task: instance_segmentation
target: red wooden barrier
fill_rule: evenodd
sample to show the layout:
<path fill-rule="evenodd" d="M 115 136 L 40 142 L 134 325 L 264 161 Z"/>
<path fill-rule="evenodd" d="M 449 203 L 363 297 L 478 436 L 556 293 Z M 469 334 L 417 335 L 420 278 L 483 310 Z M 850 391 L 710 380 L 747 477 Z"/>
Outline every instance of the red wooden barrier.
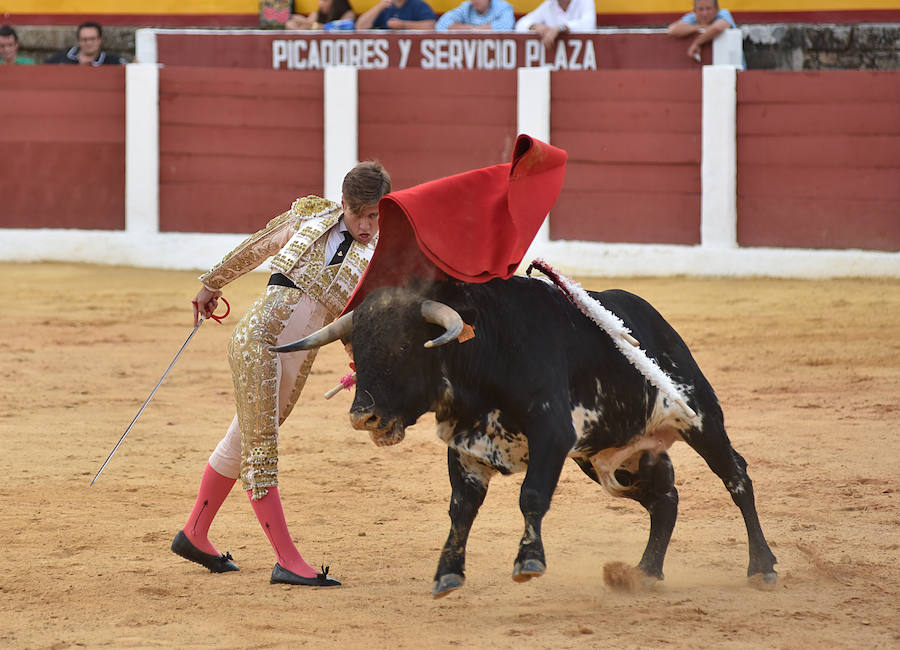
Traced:
<path fill-rule="evenodd" d="M 253 232 L 264 225 L 267 219 L 286 210 L 295 197 L 324 192 L 323 125 L 323 72 L 280 72 L 244 69 L 163 67 L 160 72 L 160 230 L 187 232 Z"/>
<path fill-rule="evenodd" d="M 418 69 L 359 71 L 359 159 L 379 158 L 391 174 L 394 189 L 399 189 L 463 171 L 510 161 L 516 134 L 516 71 L 431 71 Z"/>
<path fill-rule="evenodd" d="M 700 242 L 701 71 L 631 71 L 555 72 L 551 79 L 551 142 L 569 152 L 569 162 L 563 190 L 550 223 L 550 239 L 616 242 L 696 244 Z"/>
<path fill-rule="evenodd" d="M 816 248 L 854 248 L 900 251 L 900 80 L 898 72 L 832 71 L 802 73 L 796 72 L 748 71 L 738 75 L 738 239 L 739 245 Z"/>
<path fill-rule="evenodd" d="M 0 144 L 4 158 L 0 184 L 1 195 L 0 227 L 43 228 L 123 229 L 125 222 L 125 72 L 123 67 L 86 68 L 78 66 L 0 66 Z"/>
<path fill-rule="evenodd" d="M 738 239 L 740 245 L 900 251 L 900 72 L 747 72 L 738 73 Z M 285 209 L 294 197 L 323 191 L 323 72 L 162 67 L 160 75 L 160 225 L 165 232 L 251 232 Z M 551 141 L 570 153 L 566 182 L 551 221 L 551 238 L 587 241 L 696 244 L 700 242 L 700 70 L 552 72 Z M 0 137 L 4 150 L 0 189 L 0 227 L 124 229 L 124 68 L 0 67 Z M 508 161 L 516 130 L 516 71 L 449 71 L 386 69 L 359 72 L 359 158 L 380 158 L 391 172 L 397 189 L 473 168 Z"/>

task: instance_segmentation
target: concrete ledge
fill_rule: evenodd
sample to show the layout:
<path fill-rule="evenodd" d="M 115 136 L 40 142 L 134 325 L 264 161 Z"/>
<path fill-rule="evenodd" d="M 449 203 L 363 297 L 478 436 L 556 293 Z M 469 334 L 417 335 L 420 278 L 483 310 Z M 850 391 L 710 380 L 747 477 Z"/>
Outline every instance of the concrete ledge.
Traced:
<path fill-rule="evenodd" d="M 887 70 L 900 69 L 900 23 L 884 24 L 833 25 L 815 24 L 791 24 L 747 25 L 739 26 L 744 36 L 743 47 L 749 69 L 803 70 L 838 69 L 864 69 Z"/>
<path fill-rule="evenodd" d="M 49 56 L 57 51 L 70 48 L 77 43 L 76 32 L 77 26 L 50 26 L 46 25 L 32 26 L 25 26 L 13 25 L 20 40 L 20 54 L 33 58 L 39 63 L 44 63 Z M 133 61 L 135 52 L 135 37 L 136 27 L 102 26 L 102 33 L 103 49 L 123 57 L 128 61 Z"/>
<path fill-rule="evenodd" d="M 900 253 L 877 252 L 856 250 L 824 250 L 621 244 L 566 241 L 534 242 L 518 271 L 523 272 L 534 258 L 542 258 L 565 273 L 583 276 L 656 276 L 679 275 L 706 277 L 767 277 L 819 279 L 838 277 L 881 277 L 900 278 Z M 8 229 L 0 240 L 0 260 L 7 262 L 74 262 L 181 270 L 207 270 L 247 236 L 242 234 L 203 234 L 189 233 L 131 234 L 120 231 L 94 231 L 55 229 Z"/>
<path fill-rule="evenodd" d="M 548 245 L 533 247 L 520 270 L 524 271 L 528 262 L 535 257 L 542 257 L 565 273 L 591 277 L 620 276 L 664 276 L 679 275 L 701 277 L 765 277 L 811 279 L 822 279 L 842 277 L 881 277 L 900 278 L 900 253 L 891 253 L 855 250 L 828 250 L 753 248 L 719 248 L 696 246 L 617 244 L 604 244 L 584 242 L 552 242 Z"/>

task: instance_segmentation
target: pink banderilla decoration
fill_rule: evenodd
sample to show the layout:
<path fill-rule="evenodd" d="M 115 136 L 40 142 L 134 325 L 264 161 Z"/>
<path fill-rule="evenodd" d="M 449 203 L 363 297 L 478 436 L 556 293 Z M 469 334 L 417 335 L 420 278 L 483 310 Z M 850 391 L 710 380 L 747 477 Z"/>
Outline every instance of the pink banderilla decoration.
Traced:
<path fill-rule="evenodd" d="M 339 380 L 339 384 L 325 393 L 324 398 L 329 399 L 343 389 L 349 390 L 349 389 L 356 384 L 356 372 L 351 373 L 346 375 Z"/>

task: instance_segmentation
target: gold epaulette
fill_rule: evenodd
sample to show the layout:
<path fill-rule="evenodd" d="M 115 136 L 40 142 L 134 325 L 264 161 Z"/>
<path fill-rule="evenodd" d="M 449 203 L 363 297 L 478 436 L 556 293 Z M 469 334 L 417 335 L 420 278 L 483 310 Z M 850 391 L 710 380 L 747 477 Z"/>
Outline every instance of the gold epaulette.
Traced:
<path fill-rule="evenodd" d="M 295 200 L 291 207 L 291 212 L 301 219 L 319 216 L 324 213 L 332 211 L 340 207 L 338 204 L 318 196 L 310 195 Z"/>

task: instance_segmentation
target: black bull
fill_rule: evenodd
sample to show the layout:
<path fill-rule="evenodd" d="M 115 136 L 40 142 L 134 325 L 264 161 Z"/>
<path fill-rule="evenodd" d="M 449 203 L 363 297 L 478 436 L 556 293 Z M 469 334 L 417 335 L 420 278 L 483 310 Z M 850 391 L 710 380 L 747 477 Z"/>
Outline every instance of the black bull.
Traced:
<path fill-rule="evenodd" d="M 647 301 L 621 290 L 588 293 L 622 320 L 646 352 L 675 383 L 695 414 L 688 414 L 664 396 L 617 350 L 610 336 L 579 311 L 555 286 L 538 279 L 516 277 L 482 284 L 438 283 L 417 291 L 406 288 L 376 289 L 356 309 L 304 340 L 277 349 L 283 351 L 313 348 L 338 338 L 351 339 L 358 381 L 350 416 L 353 428 L 367 430 L 377 445 L 401 442 L 405 429 L 427 411 L 435 411 L 438 436 L 448 444 L 448 466 L 452 492 L 450 503 L 451 529 L 439 560 L 432 594 L 437 598 L 463 585 L 467 537 L 493 475 L 525 471 L 518 502 L 526 524 L 514 565 L 513 580 L 524 581 L 544 573 L 546 566 L 540 530 L 566 458 L 571 457 L 586 474 L 613 495 L 635 499 L 650 515 L 649 539 L 638 567 L 648 583 L 663 578 L 663 563 L 676 520 L 678 499 L 668 447 L 677 439 L 689 443 L 725 485 L 744 518 L 749 540 L 749 577 L 759 573 L 769 584 L 776 581 L 775 559 L 761 530 L 746 462 L 730 443 L 717 397 L 680 336 Z M 464 322 L 474 327 L 475 338 L 461 342 L 456 339 Z"/>

